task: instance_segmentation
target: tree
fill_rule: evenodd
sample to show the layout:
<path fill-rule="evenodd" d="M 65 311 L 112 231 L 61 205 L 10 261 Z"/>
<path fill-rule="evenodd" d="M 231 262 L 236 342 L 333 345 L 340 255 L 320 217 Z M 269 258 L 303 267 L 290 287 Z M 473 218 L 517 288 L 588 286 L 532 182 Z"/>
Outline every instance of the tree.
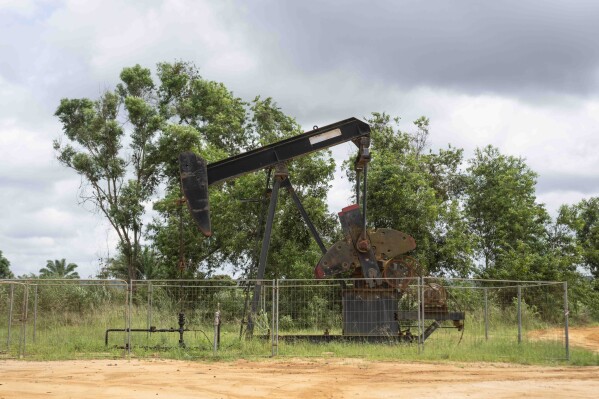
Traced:
<path fill-rule="evenodd" d="M 213 214 L 214 236 L 208 240 L 199 236 L 186 210 L 182 210 L 178 158 L 180 151 L 192 150 L 211 162 L 302 132 L 299 125 L 280 111 L 272 99 L 255 98 L 250 105 L 237 97 L 222 84 L 203 79 L 194 64 L 178 61 L 158 64 L 155 82 L 149 69 L 136 66 L 123 69 L 116 89 L 105 93 L 96 101 L 85 99 L 63 99 L 55 114 L 62 124 L 67 143 L 56 140 L 53 144 L 60 162 L 80 174 L 85 185 L 80 198 L 106 217 L 118 236 L 120 254 L 117 258 L 120 265 L 125 260 L 129 280 L 144 278 L 142 235 L 149 231 L 148 239 L 152 240 L 165 275 L 172 277 L 178 276 L 180 263 L 186 266 L 186 276 L 193 276 L 203 267 L 208 274 L 215 266 L 225 263 L 241 268 L 254 263 L 259 236 L 262 207 L 246 199 L 262 201 L 265 195 L 264 172 L 259 172 L 209 188 Z M 307 201 L 318 226 L 329 231 L 332 218 L 326 214 L 325 197 L 334 166 L 329 152 L 324 151 L 289 164 L 298 195 Z M 158 215 L 146 231 L 141 224 L 145 209 L 156 197 L 157 188 L 162 182 L 165 196 L 153 204 Z M 300 240 L 290 240 L 303 248 L 293 253 L 301 253 L 311 247 L 309 234 L 303 232 Z M 282 199 L 278 212 L 286 216 L 290 214 L 290 201 Z M 284 228 L 276 236 L 289 238 L 290 228 Z M 287 258 L 273 263 L 284 265 L 294 264 Z M 273 238 L 273 246 L 277 245 L 278 238 Z M 312 260 L 320 253 L 316 249 Z"/>
<path fill-rule="evenodd" d="M 64 258 L 60 260 L 47 260 L 47 264 L 45 268 L 40 269 L 40 278 L 70 279 L 79 279 L 79 275 L 75 270 L 78 266 L 74 263 L 66 264 L 66 260 Z"/>
<path fill-rule="evenodd" d="M 139 261 L 140 241 L 142 233 L 142 217 L 144 213 L 144 205 L 153 195 L 158 182 L 158 168 L 156 162 L 155 136 L 165 123 L 157 108 L 154 84 L 149 70 L 137 65 L 131 68 L 124 68 L 120 75 L 122 81 L 114 91 L 107 91 L 96 101 L 85 99 L 62 99 L 55 114 L 62 124 L 64 134 L 70 143 L 62 144 L 61 140 L 55 140 L 54 145 L 58 159 L 63 165 L 77 171 L 85 184 L 81 196 L 84 203 L 90 203 L 105 216 L 118 236 L 119 244 L 127 259 L 128 280 L 136 279 L 135 271 Z M 128 143 L 129 151 L 123 151 L 124 143 Z M 130 129 L 126 138 L 126 126 Z"/>
<path fill-rule="evenodd" d="M 539 279 L 547 274 L 550 267 L 545 256 L 548 242 L 547 228 L 550 218 L 543 205 L 536 202 L 535 185 L 537 176 L 526 164 L 523 159 L 501 154 L 497 148 L 488 146 L 483 149 L 477 149 L 474 156 L 469 162 L 465 205 L 469 226 L 474 234 L 477 257 L 480 261 L 479 273 L 482 277 L 508 279 Z"/>
<path fill-rule="evenodd" d="M 10 263 L 7 258 L 4 257 L 2 252 L 0 249 L 0 279 L 13 279 L 14 275 L 10 269 Z"/>
<path fill-rule="evenodd" d="M 146 207 L 152 200 L 161 181 L 166 180 L 167 191 L 172 194 L 172 188 L 178 185 L 178 155 L 181 151 L 193 149 L 206 153 L 226 154 L 235 153 L 249 144 L 245 129 L 245 103 L 228 91 L 223 84 L 202 79 L 193 64 L 179 61 L 172 63 L 160 63 L 157 68 L 158 84 L 154 82 L 150 70 L 137 65 L 123 70 L 120 75 L 121 81 L 113 91 L 108 91 L 95 101 L 87 99 L 63 99 L 56 112 L 69 143 L 64 146 L 60 140 L 53 142 L 60 162 L 80 174 L 86 185 L 81 197 L 83 201 L 93 204 L 95 209 L 105 216 L 118 236 L 120 251 L 126 263 L 129 280 L 140 278 L 143 234 L 142 218 Z M 178 192 L 176 203 L 181 198 Z"/>
<path fill-rule="evenodd" d="M 423 268 L 434 274 L 439 273 L 462 276 L 468 275 L 471 269 L 471 254 L 470 239 L 467 227 L 464 221 L 460 199 L 463 176 L 459 170 L 459 166 L 462 160 L 462 150 L 449 147 L 436 153 L 424 151 L 428 147 L 429 123 L 428 118 L 422 117 L 414 121 L 416 132 L 410 134 L 397 129 L 398 118 L 393 119 L 385 113 L 374 113 L 368 121 L 372 128 L 372 159 L 368 172 L 368 219 L 370 227 L 397 229 L 413 236 L 417 244 L 415 254 Z"/>
<path fill-rule="evenodd" d="M 214 270 L 224 264 L 235 271 L 243 271 L 247 277 L 251 277 L 250 268 L 256 263 L 262 238 L 268 195 L 268 187 L 274 174 L 268 171 L 258 171 L 209 188 L 213 236 L 207 239 L 200 235 L 181 200 L 178 165 L 172 161 L 182 150 L 191 148 L 210 162 L 219 160 L 243 150 L 248 150 L 301 133 L 301 128 L 294 120 L 283 113 L 272 99 L 256 97 L 249 105 L 245 114 L 232 113 L 237 117 L 243 117 L 244 146 L 236 149 L 211 141 L 210 137 L 200 133 L 196 134 L 187 127 L 172 129 L 163 136 L 164 153 L 173 152 L 165 158 L 165 174 L 169 183 L 166 197 L 154 205 L 160 216 L 155 218 L 150 227 L 150 236 L 159 251 L 164 257 L 171 277 L 179 275 L 179 265 L 183 256 L 186 276 L 211 274 Z M 285 192 L 281 189 L 273 231 L 266 277 L 307 277 L 312 275 L 312 271 L 321 254 L 304 225 L 297 210 Z M 298 195 L 304 203 L 314 223 L 326 239 L 330 237 L 334 227 L 334 218 L 327 213 L 326 202 L 329 181 L 334 170 L 334 163 L 328 151 L 323 151 L 293 161 L 289 164 L 290 178 Z M 224 114 L 218 119 L 220 123 L 228 123 Z"/>
<path fill-rule="evenodd" d="M 580 249 L 582 258 L 580 264 L 593 275 L 595 279 L 599 279 L 599 197 L 593 197 L 589 199 L 583 199 L 579 203 L 570 206 L 564 205 L 560 209 L 558 218 L 562 221 L 563 224 L 570 228 L 575 237 Z"/>
<path fill-rule="evenodd" d="M 157 251 L 148 246 L 143 245 L 139 255 L 139 261 L 136 265 L 140 268 L 136 270 L 136 276 L 141 279 L 145 280 L 162 279 L 169 277 Z M 102 279 L 113 278 L 122 279 L 126 280 L 128 276 L 127 258 L 123 251 L 119 251 L 116 257 L 103 260 L 103 266 L 97 276 Z"/>

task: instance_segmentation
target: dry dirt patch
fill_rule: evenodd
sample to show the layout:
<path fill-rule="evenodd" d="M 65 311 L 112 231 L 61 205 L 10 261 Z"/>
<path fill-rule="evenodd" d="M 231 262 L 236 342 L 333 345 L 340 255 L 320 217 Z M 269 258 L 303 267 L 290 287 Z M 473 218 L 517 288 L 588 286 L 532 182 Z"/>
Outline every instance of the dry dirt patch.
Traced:
<path fill-rule="evenodd" d="M 599 353 L 599 327 L 571 327 L 569 330 L 569 344 L 572 346 L 577 346 Z M 564 329 L 552 329 L 532 331 L 528 333 L 529 338 L 533 339 L 554 341 L 562 339 L 564 335 Z"/>
<path fill-rule="evenodd" d="M 253 362 L 243 360 L 217 363 L 162 360 L 112 360 L 37 362 L 0 360 L 0 399 L 43 398 L 75 398 L 79 399 L 115 397 L 126 399 L 131 398 L 276 398 L 308 398 L 355 399 L 420 397 L 425 398 L 565 398 L 597 398 L 599 394 L 599 367 L 551 367 L 480 363 L 450 363 L 376 362 L 357 359 L 279 359 Z M 599 327 L 570 328 L 570 344 L 599 352 Z M 552 339 L 563 336 L 563 329 L 530 332 L 530 337 L 538 339 Z"/>
<path fill-rule="evenodd" d="M 111 397 L 124 398 L 307 398 L 398 398 L 419 396 L 425 398 L 522 398 L 524 394 L 528 398 L 596 398 L 599 391 L 599 367 L 548 367 L 477 363 L 471 364 L 442 364 L 395 362 L 376 362 L 352 359 L 285 360 L 243 361 L 210 363 L 163 360 L 110 360 L 45 362 L 11 361 L 0 361 L 0 399 L 31 398 L 102 398 Z"/>

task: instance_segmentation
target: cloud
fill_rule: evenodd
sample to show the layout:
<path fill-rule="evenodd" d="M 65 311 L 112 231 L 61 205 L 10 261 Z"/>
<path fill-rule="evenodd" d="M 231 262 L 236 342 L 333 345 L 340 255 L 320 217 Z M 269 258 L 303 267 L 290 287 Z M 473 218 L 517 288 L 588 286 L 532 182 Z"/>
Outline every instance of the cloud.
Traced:
<path fill-rule="evenodd" d="M 196 1 L 171 0 L 147 2 L 109 2 L 96 0 L 83 2 L 69 1 L 47 20 L 48 43 L 84 59 L 97 79 L 114 82 L 121 68 L 139 63 L 147 67 L 152 67 L 158 62 L 178 59 L 195 60 L 201 68 L 222 75 L 247 72 L 256 65 L 248 43 L 237 25 L 227 24 L 227 15 L 235 10 L 227 3 L 212 3 Z"/>
<path fill-rule="evenodd" d="M 79 177 L 55 161 L 51 141 L 60 136 L 60 126 L 53 114 L 61 98 L 98 97 L 103 90 L 113 88 L 123 67 L 138 64 L 154 69 L 156 62 L 179 59 L 195 62 L 205 79 L 220 81 L 246 101 L 257 95 L 271 96 L 287 114 L 294 115 L 306 130 L 352 116 L 362 118 L 377 110 L 401 117 L 401 129 L 412 130 L 411 121 L 424 114 L 431 118 L 431 147 L 444 147 L 449 143 L 464 150 L 467 159 L 475 148 L 491 144 L 508 154 L 522 157 L 539 174 L 538 193 L 550 210 L 598 193 L 599 171 L 599 47 L 594 44 L 599 34 L 599 2 L 551 2 L 409 1 L 383 2 L 345 1 L 341 7 L 333 2 L 226 1 L 220 2 L 181 0 L 115 1 L 88 0 L 0 1 L 0 123 L 0 215 L 0 246 L 16 273 L 37 272 L 48 259 L 62 259 L 80 264 L 82 276 L 94 273 L 99 257 L 114 249 L 116 241 L 103 218 L 78 205 Z M 328 201 L 333 212 L 348 204 L 353 191 L 339 169 Z M 333 149 L 338 163 L 356 150 L 350 143 Z"/>
<path fill-rule="evenodd" d="M 5 117 L 0 120 L 0 147 L 2 154 L 0 161 L 0 212 L 2 219 L 0 226 L 0 245 L 5 257 L 11 262 L 11 268 L 16 275 L 27 273 L 37 273 L 47 259 L 60 259 L 65 258 L 80 265 L 81 275 L 93 274 L 99 248 L 103 248 L 106 241 L 113 243 L 110 237 L 105 234 L 106 224 L 102 218 L 89 212 L 86 208 L 78 205 L 78 196 L 80 180 L 75 173 L 60 166 L 54 156 L 48 130 L 31 129 L 27 128 L 26 118 L 17 114 L 15 117 Z M 27 101 L 17 103 L 18 106 L 27 107 Z"/>
<path fill-rule="evenodd" d="M 537 185 L 537 194 L 542 195 L 546 193 L 559 192 L 567 191 L 572 193 L 583 194 L 586 196 L 594 196 L 599 190 L 599 173 L 593 176 L 587 176 L 576 174 L 550 174 L 548 173 L 539 177 Z M 566 197 L 561 199 L 565 201 Z"/>
<path fill-rule="evenodd" d="M 262 1 L 242 8 L 262 37 L 274 37 L 265 43 L 271 47 L 270 60 L 283 59 L 309 75 L 342 68 L 374 80 L 381 80 L 407 88 L 429 86 L 478 93 L 496 93 L 524 95 L 540 91 L 582 95 L 594 94 L 598 86 L 597 65 L 599 54 L 594 38 L 599 36 L 599 27 L 594 16 L 599 13 L 599 3 L 589 1 L 577 3 L 533 1 L 484 2 L 476 1 L 448 2 L 444 1 L 344 2 L 343 7 L 334 2 L 303 1 L 284 4 L 276 1 Z"/>
<path fill-rule="evenodd" d="M 36 1 L 32 0 L 0 0 L 0 12 L 6 13 L 10 13 L 18 15 L 24 17 L 31 17 L 36 13 L 39 8 L 39 4 L 36 4 Z"/>

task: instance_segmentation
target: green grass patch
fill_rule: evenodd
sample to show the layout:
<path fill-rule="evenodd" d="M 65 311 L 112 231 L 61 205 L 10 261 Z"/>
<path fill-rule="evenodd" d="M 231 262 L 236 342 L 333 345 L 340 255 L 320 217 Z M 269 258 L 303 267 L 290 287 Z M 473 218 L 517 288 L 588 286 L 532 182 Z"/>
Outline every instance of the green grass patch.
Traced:
<path fill-rule="evenodd" d="M 131 332 L 131 351 L 126 350 L 127 336 L 126 332 L 110 332 L 108 345 L 104 345 L 105 333 L 108 328 L 126 328 L 125 312 L 98 308 L 92 312 L 60 311 L 45 312 L 38 315 L 35 328 L 35 341 L 33 335 L 33 321 L 30 317 L 26 326 L 25 347 L 25 360 L 56 360 L 112 358 L 157 358 L 187 360 L 229 361 L 243 358 L 254 360 L 270 358 L 273 350 L 270 340 L 261 337 L 268 336 L 270 324 L 267 316 L 257 321 L 254 339 L 240 338 L 240 321 L 235 319 L 221 326 L 221 339 L 218 351 L 213 353 L 214 328 L 209 319 L 189 313 L 186 327 L 192 330 L 184 333 L 185 347 L 179 347 L 179 334 L 175 332 L 163 333 Z M 414 343 L 385 342 L 381 343 L 362 343 L 337 341 L 325 343 L 312 343 L 305 341 L 287 342 L 281 339 L 278 344 L 278 356 L 307 358 L 316 357 L 352 358 L 357 357 L 370 360 L 393 361 L 505 362 L 525 364 L 563 365 L 567 364 L 583 366 L 599 365 L 599 355 L 583 348 L 570 347 L 570 362 L 565 360 L 566 356 L 564 338 L 559 333 L 549 340 L 536 340 L 528 336 L 532 330 L 551 328 L 550 324 L 537 322 L 524 324 L 521 336 L 523 341 L 518 344 L 518 331 L 512 322 L 506 324 L 499 318 L 493 318 L 489 324 L 486 339 L 484 322 L 467 322 L 463 333 L 453 328 L 442 328 L 434 332 L 422 347 Z M 132 328 L 147 328 L 149 322 L 158 328 L 178 328 L 176 313 L 171 310 L 153 312 L 150 320 L 143 308 L 134 308 Z M 6 326 L 0 324 L 0 358 L 19 358 L 20 327 L 14 324 L 10 348 L 6 348 Z M 280 335 L 323 334 L 321 330 L 298 329 L 293 327 L 280 330 Z M 337 325 L 330 328 L 330 335 L 341 335 L 341 329 Z"/>

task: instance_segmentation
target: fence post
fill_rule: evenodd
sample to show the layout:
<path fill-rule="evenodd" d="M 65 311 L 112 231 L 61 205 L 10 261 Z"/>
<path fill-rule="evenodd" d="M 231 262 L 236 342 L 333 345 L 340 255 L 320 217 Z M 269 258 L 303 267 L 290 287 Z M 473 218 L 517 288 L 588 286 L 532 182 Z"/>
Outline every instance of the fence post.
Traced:
<path fill-rule="evenodd" d="M 23 288 L 21 312 L 21 336 L 19 342 L 19 357 L 23 358 L 25 353 L 26 339 L 26 327 L 28 312 L 28 300 L 29 284 L 25 284 Z"/>
<path fill-rule="evenodd" d="M 563 284 L 564 290 L 564 315 L 565 337 L 565 344 L 566 360 L 570 361 L 569 340 L 569 317 L 568 294 L 568 290 L 567 283 L 566 280 Z"/>
<path fill-rule="evenodd" d="M 426 308 L 425 303 L 425 286 L 426 282 L 425 277 L 422 277 L 421 301 L 422 310 L 421 317 L 421 325 L 422 347 L 422 351 L 424 354 L 425 348 L 425 340 L 424 336 L 425 332 L 425 316 L 426 318 L 425 312 Z"/>
<path fill-rule="evenodd" d="M 9 284 L 10 288 L 9 301 L 8 325 L 7 336 L 7 351 L 8 353 L 10 349 L 11 335 L 11 329 L 12 319 L 14 300 L 14 284 Z"/>
<path fill-rule="evenodd" d="M 127 331 L 126 338 L 126 353 L 130 358 L 131 350 L 131 328 L 132 320 L 131 322 L 132 314 L 132 304 L 133 290 L 132 292 L 133 284 L 133 280 L 127 283 L 127 288 L 125 316 L 126 326 Z"/>
<path fill-rule="evenodd" d="M 217 353 L 219 342 L 219 336 L 220 314 L 220 304 L 217 304 L 217 311 L 215 312 L 214 323 L 214 328 L 213 349 L 213 355 L 216 355 Z"/>
<path fill-rule="evenodd" d="M 148 329 L 149 330 L 152 324 L 152 308 L 153 286 L 151 281 L 152 280 L 148 281 L 148 295 L 147 299 L 148 303 L 147 318 L 147 327 Z M 150 336 L 150 332 L 148 331 L 147 334 L 147 338 L 149 341 Z"/>
<path fill-rule="evenodd" d="M 271 282 L 272 285 L 271 290 L 272 303 L 271 304 L 271 326 L 270 330 L 271 350 L 271 357 L 274 357 L 276 354 L 276 344 L 275 340 L 276 334 L 275 332 L 276 328 L 276 317 L 277 319 L 276 310 L 276 280 L 273 279 Z M 264 300 L 265 295 L 262 295 Z"/>
<path fill-rule="evenodd" d="M 279 284 L 280 280 L 276 280 L 276 333 L 275 337 L 276 347 L 276 355 L 280 354 L 278 353 L 279 344 L 279 306 L 280 292 L 280 288 Z"/>
<path fill-rule="evenodd" d="M 417 313 L 418 323 L 417 321 L 418 329 L 418 355 L 423 351 L 422 344 L 423 331 L 422 326 L 424 305 L 422 300 L 423 282 L 423 278 L 419 277 L 417 280 L 418 284 L 417 291 Z"/>
<path fill-rule="evenodd" d="M 34 344 L 36 342 L 37 318 L 38 298 L 38 286 L 36 283 L 34 293 L 34 313 L 33 332 L 33 340 Z"/>
<path fill-rule="evenodd" d="M 488 340 L 488 329 L 489 325 L 488 318 L 488 289 L 486 286 L 484 289 L 484 311 L 485 331 L 485 340 Z"/>
<path fill-rule="evenodd" d="M 520 284 L 517 288 L 517 293 L 518 297 L 517 304 L 517 308 L 518 328 L 518 343 L 520 344 L 522 340 L 522 324 L 521 303 L 521 287 Z"/>

